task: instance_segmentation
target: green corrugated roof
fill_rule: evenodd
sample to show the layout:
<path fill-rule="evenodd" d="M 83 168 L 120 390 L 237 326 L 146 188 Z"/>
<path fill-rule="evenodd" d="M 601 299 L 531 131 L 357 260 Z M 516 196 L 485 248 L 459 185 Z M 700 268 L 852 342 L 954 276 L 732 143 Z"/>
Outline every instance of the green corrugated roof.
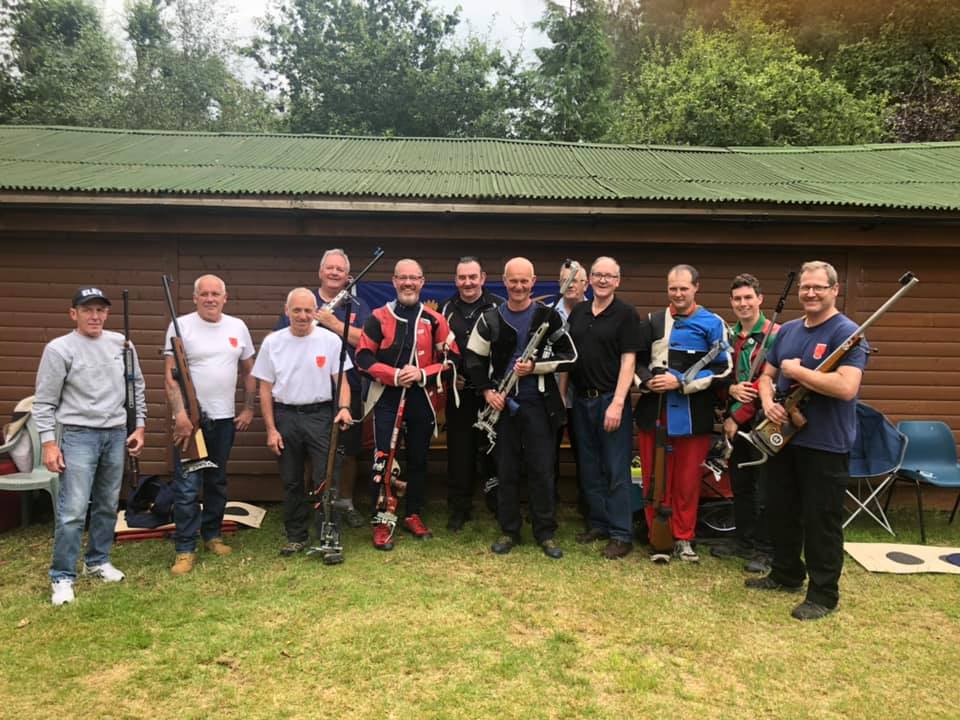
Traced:
<path fill-rule="evenodd" d="M 704 148 L 581 144 L 483 139 L 370 138 L 266 134 L 210 134 L 0 125 L 0 191 L 44 191 L 89 193 L 391 198 L 451 201 L 589 202 L 595 204 L 647 201 L 801 204 L 931 210 L 960 210 L 960 143 L 771 148 Z"/>

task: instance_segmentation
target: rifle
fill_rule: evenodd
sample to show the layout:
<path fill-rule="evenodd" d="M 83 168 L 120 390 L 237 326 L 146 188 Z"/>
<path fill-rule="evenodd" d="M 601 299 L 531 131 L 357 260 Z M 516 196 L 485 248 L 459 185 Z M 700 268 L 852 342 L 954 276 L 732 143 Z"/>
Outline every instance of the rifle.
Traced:
<path fill-rule="evenodd" d="M 395 531 L 397 520 L 396 510 L 398 503 L 398 498 L 405 494 L 407 483 L 399 479 L 400 469 L 396 456 L 400 430 L 402 426 L 406 401 L 407 387 L 402 389 L 388 452 L 378 451 L 374 461 L 374 482 L 380 485 L 380 489 L 376 507 L 378 511 L 375 518 L 375 524 L 386 524 L 391 530 L 388 540 L 392 538 Z M 412 363 L 416 349 L 416 341 L 410 357 Z M 396 489 L 396 495 L 391 491 Z"/>
<path fill-rule="evenodd" d="M 654 562 L 661 563 L 669 562 L 674 543 L 671 525 L 672 509 L 664 503 L 666 478 L 667 429 L 662 417 L 665 393 L 660 393 L 656 421 L 655 451 L 652 475 L 654 481 L 649 483 L 652 493 L 654 512 L 650 532 L 650 543 L 653 551 L 651 558 Z M 653 374 L 666 372 L 664 368 L 657 368 Z"/>
<path fill-rule="evenodd" d="M 784 307 L 788 295 L 791 289 L 796 276 L 796 271 L 790 271 L 783 292 L 778 301 L 772 316 L 766 330 L 763 335 L 758 353 L 754 357 L 749 369 L 748 378 L 748 382 L 754 382 L 763 366 L 767 352 L 767 343 L 769 338 Z"/>
<path fill-rule="evenodd" d="M 489 446 L 486 452 L 491 453 L 496 443 L 496 425 L 499 419 L 500 412 L 488 404 L 478 414 L 478 418 L 473 427 L 486 433 Z M 517 362 L 526 362 L 535 358 L 538 351 L 538 347 L 549 329 L 549 315 L 531 335 L 529 340 Z M 558 303 L 562 299 L 566 292 L 575 280 L 580 265 L 575 261 L 568 259 L 564 262 L 564 268 L 571 271 L 560 287 Z M 506 396 L 512 391 L 519 379 L 514 368 L 498 384 L 496 392 Z"/>
<path fill-rule="evenodd" d="M 136 421 L 135 368 L 133 347 L 130 341 L 130 332 L 128 302 L 128 290 L 124 288 L 122 292 L 123 304 L 124 328 L 124 349 L 123 353 L 124 367 L 125 390 L 126 426 L 128 436 L 136 431 Z M 139 462 L 138 458 L 128 453 L 127 457 L 132 486 L 137 487 L 140 481 Z"/>
<path fill-rule="evenodd" d="M 763 464 L 773 455 L 779 452 L 808 423 L 802 413 L 802 407 L 811 391 L 799 383 L 784 395 L 779 395 L 774 399 L 783 406 L 789 418 L 782 426 L 766 417 L 748 433 L 742 431 L 738 433 L 759 451 L 762 456 L 760 460 L 740 464 L 741 467 Z M 894 304 L 920 280 L 909 271 L 899 279 L 900 289 L 892 296 L 863 323 L 852 332 L 850 336 L 816 367 L 814 371 L 826 373 L 834 371 L 845 356 L 864 339 L 866 330 L 880 318 Z"/>
<path fill-rule="evenodd" d="M 178 383 L 186 412 L 195 431 L 182 455 L 183 463 L 180 470 L 185 474 L 206 468 L 217 468 L 216 464 L 209 460 L 204 438 L 201 427 L 206 421 L 206 417 L 203 413 L 196 396 L 195 388 L 190 373 L 187 358 L 180 331 L 175 307 L 170 288 L 172 279 L 164 273 L 162 283 L 175 334 L 171 339 L 174 362 L 173 377 Z"/>
<path fill-rule="evenodd" d="M 338 456 L 342 458 L 344 454 L 344 447 L 339 442 L 340 429 L 338 423 L 331 423 L 331 431 L 329 440 L 325 478 L 312 495 L 320 494 L 320 502 L 313 507 L 322 511 L 322 518 L 319 535 L 319 545 L 308 550 L 307 555 L 320 555 L 324 564 L 329 565 L 338 564 L 344 562 L 340 522 L 340 514 L 349 510 L 349 501 L 339 497 L 339 475 L 336 471 L 336 463 Z M 349 339 L 350 321 L 350 307 L 344 317 L 337 377 L 334 387 L 334 407 L 338 406 L 342 385 L 346 381 L 344 369 Z M 356 277 L 328 303 L 323 308 L 333 312 L 342 303 L 350 298 L 350 291 L 356 284 L 385 253 L 381 248 L 375 248 L 374 257 Z"/>

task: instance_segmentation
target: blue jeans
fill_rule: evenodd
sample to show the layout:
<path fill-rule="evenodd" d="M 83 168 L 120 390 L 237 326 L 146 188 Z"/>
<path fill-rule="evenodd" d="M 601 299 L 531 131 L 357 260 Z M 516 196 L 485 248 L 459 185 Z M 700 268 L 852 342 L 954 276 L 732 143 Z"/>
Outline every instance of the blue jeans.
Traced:
<path fill-rule="evenodd" d="M 573 422 L 578 449 L 584 495 L 588 504 L 590 528 L 609 534 L 612 539 L 632 543 L 631 465 L 632 419 L 629 404 L 625 404 L 619 427 L 611 433 L 604 430 L 604 415 L 613 398 L 613 392 L 595 398 L 575 397 L 572 412 Z"/>
<path fill-rule="evenodd" d="M 80 551 L 85 520 L 89 502 L 90 508 L 90 520 L 85 563 L 92 566 L 108 562 L 114 536 L 119 495 L 125 463 L 127 433 L 125 428 L 97 429 L 72 426 L 64 426 L 60 445 L 65 465 L 60 477 L 60 486 L 52 561 L 49 574 L 53 581 L 76 578 L 76 564 Z"/>
<path fill-rule="evenodd" d="M 185 474 L 181 470 L 180 451 L 174 448 L 174 492 L 175 548 L 178 553 L 195 552 L 197 544 L 196 538 L 198 529 L 204 541 L 220 536 L 227 495 L 226 467 L 235 437 L 235 426 L 232 418 L 212 421 L 203 431 L 209 460 L 216 464 L 217 468 L 209 468 Z M 203 508 L 201 513 L 199 502 L 201 486 L 203 491 Z"/>

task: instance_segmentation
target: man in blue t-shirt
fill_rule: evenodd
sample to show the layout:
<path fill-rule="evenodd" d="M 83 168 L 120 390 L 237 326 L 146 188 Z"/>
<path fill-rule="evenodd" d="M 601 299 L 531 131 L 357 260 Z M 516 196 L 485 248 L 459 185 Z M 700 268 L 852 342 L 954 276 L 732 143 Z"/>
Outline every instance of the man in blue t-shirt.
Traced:
<path fill-rule="evenodd" d="M 848 352 L 833 372 L 817 372 L 815 368 L 856 330 L 856 324 L 836 309 L 839 286 L 837 272 L 829 263 L 814 260 L 801 266 L 799 297 L 805 316 L 784 324 L 766 358 L 767 363 L 759 383 L 759 394 L 765 416 L 775 423 L 787 423 L 788 415 L 777 399 L 798 384 L 811 391 L 802 410 L 807 422 L 781 451 L 770 458 L 768 509 L 774 544 L 773 570 L 766 576 L 745 581 L 748 588 L 801 593 L 805 577 L 809 580 L 805 601 L 792 610 L 792 617 L 801 620 L 818 619 L 836 610 L 839 599 L 838 584 L 843 562 L 843 511 L 845 491 L 849 478 L 849 453 L 856 434 L 856 400 L 868 354 L 863 343 Z"/>

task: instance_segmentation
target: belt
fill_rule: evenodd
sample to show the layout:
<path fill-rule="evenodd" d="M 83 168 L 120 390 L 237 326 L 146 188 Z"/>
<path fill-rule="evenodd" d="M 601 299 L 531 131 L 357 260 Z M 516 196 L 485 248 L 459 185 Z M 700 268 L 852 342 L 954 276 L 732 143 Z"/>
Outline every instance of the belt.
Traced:
<path fill-rule="evenodd" d="M 577 397 L 593 399 L 613 391 L 605 391 L 594 388 L 590 388 L 588 389 L 576 389 L 575 394 Z"/>
<path fill-rule="evenodd" d="M 317 403 L 298 405 L 287 404 L 278 402 L 273 403 L 275 408 L 300 414 L 309 414 L 318 412 L 333 405 L 331 400 Z"/>

